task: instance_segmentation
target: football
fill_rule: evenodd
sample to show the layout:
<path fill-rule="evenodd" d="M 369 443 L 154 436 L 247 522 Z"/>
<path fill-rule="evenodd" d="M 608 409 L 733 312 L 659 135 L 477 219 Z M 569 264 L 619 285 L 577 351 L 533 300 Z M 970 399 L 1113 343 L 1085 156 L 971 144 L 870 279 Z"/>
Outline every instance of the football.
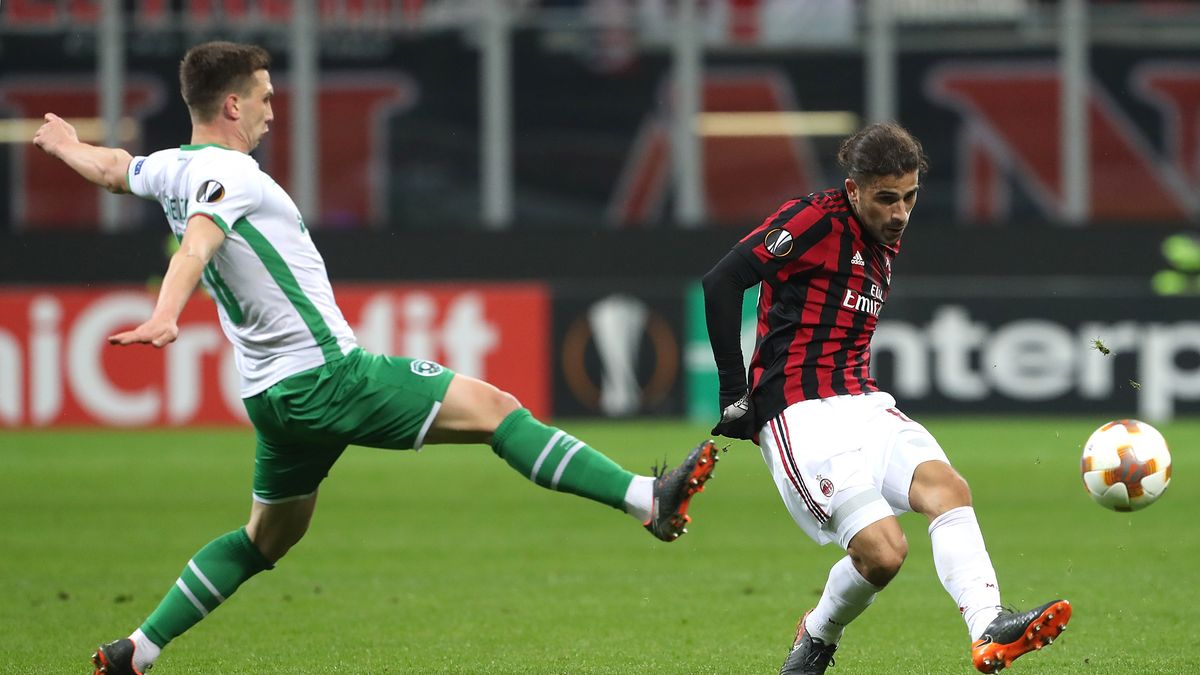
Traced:
<path fill-rule="evenodd" d="M 1167 443 L 1159 431 L 1145 422 L 1129 419 L 1108 422 L 1093 432 L 1084 446 L 1081 462 L 1081 470 L 1084 486 L 1092 498 L 1101 505 L 1119 512 L 1135 511 L 1147 507 L 1162 496 L 1171 481 L 1171 459 Z"/>

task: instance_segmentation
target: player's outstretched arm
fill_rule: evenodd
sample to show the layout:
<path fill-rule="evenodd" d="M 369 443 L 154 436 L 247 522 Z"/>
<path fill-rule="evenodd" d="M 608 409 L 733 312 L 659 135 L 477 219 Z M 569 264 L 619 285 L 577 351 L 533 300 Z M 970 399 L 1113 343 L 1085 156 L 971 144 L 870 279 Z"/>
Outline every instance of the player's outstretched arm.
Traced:
<path fill-rule="evenodd" d="M 206 215 L 196 214 L 189 219 L 185 233 L 178 250 L 172 257 L 161 287 L 155 309 L 150 319 L 134 329 L 110 336 L 107 340 L 113 345 L 148 344 L 161 348 L 174 341 L 178 335 L 177 320 L 200 279 L 204 269 L 225 239 L 225 234 L 215 222 Z"/>
<path fill-rule="evenodd" d="M 87 180 L 114 193 L 129 193 L 127 172 L 133 157 L 123 149 L 96 146 L 80 141 L 73 126 L 53 113 L 45 113 L 45 123 L 37 130 L 32 142 L 48 154 L 64 162 Z"/>

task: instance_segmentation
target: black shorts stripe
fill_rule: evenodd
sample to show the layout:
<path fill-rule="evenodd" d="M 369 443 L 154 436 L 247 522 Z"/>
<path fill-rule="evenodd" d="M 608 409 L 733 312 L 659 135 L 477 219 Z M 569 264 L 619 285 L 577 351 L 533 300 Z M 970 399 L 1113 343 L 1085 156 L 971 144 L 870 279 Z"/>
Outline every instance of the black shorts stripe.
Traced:
<path fill-rule="evenodd" d="M 817 520 L 822 525 L 828 520 L 829 516 L 817 503 L 808 490 L 802 474 L 795 462 L 790 443 L 786 419 L 782 414 L 770 421 L 771 428 L 777 443 L 781 460 L 789 479 L 797 493 Z"/>

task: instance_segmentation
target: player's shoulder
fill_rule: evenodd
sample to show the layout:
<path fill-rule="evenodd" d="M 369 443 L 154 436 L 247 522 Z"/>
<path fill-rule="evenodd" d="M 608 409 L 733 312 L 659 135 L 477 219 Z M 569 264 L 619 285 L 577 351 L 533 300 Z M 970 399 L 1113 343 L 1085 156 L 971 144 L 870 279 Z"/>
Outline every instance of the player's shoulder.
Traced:
<path fill-rule="evenodd" d="M 191 189 L 211 193 L 215 191 L 225 195 L 240 195 L 253 201 L 260 198 L 264 190 L 267 177 L 259 168 L 258 163 L 248 154 L 213 145 L 213 146 L 194 147 L 184 146 L 181 153 L 189 159 L 188 180 Z"/>
<path fill-rule="evenodd" d="M 226 208 L 251 208 L 260 202 L 265 189 L 265 174 L 259 170 L 257 162 L 247 154 L 214 145 L 200 146 L 182 146 L 181 158 L 187 160 L 186 179 L 187 189 L 197 204 L 215 204 L 219 202 Z"/>
<path fill-rule="evenodd" d="M 248 154 L 215 145 L 206 145 L 202 146 L 183 146 L 179 149 L 179 153 L 187 153 L 190 157 L 193 167 L 219 171 L 234 174 L 256 175 L 260 173 L 257 161 Z"/>
<path fill-rule="evenodd" d="M 178 155 L 178 148 L 168 148 L 155 151 L 143 156 L 135 156 L 129 170 L 130 176 L 137 176 L 150 171 L 163 168 L 169 166 L 174 162 Z"/>
<path fill-rule="evenodd" d="M 851 208 L 843 190 L 829 189 L 786 200 L 764 223 L 766 227 L 785 227 L 794 234 L 828 221 L 830 216 L 837 218 L 849 213 Z"/>
<path fill-rule="evenodd" d="M 180 151 L 180 147 L 170 147 L 161 149 L 160 149 L 151 153 L 147 156 L 147 159 L 152 159 L 157 161 L 172 160 L 178 157 Z"/>
<path fill-rule="evenodd" d="M 169 148 L 152 152 L 147 155 L 133 156 L 126 170 L 126 178 L 129 191 L 138 196 L 148 198 L 157 198 L 165 182 L 179 163 L 176 160 L 178 153 L 178 148 Z"/>
<path fill-rule="evenodd" d="M 823 213 L 834 215 L 841 215 L 851 212 L 851 206 L 845 190 L 840 188 L 831 188 L 826 190 L 811 193 L 800 200 L 808 206 Z"/>

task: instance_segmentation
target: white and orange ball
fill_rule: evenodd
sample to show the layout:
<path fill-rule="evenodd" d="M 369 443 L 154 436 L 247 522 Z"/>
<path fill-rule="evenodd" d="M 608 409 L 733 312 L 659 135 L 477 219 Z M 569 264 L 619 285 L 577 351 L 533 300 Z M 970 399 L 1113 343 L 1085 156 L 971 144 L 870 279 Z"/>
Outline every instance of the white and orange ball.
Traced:
<path fill-rule="evenodd" d="M 1095 501 L 1103 506 L 1119 512 L 1136 511 L 1152 504 L 1164 494 L 1171 480 L 1171 457 L 1166 441 L 1159 431 L 1145 422 L 1129 419 L 1108 422 L 1091 434 L 1084 447 L 1081 462 L 1081 470 L 1084 486 Z"/>

